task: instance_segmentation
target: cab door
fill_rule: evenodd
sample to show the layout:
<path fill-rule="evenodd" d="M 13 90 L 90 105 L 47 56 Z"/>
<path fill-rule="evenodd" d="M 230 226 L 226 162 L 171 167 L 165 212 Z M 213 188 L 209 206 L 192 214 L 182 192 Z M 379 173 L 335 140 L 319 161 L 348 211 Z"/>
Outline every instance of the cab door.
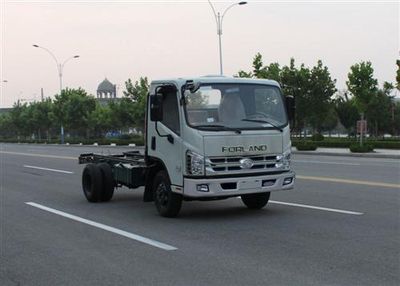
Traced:
<path fill-rule="evenodd" d="M 169 86 L 156 86 L 151 90 L 160 94 L 162 94 L 162 105 L 163 115 L 161 121 L 149 122 L 148 138 L 148 155 L 161 160 L 167 169 L 172 185 L 183 186 L 183 178 L 182 174 L 183 166 L 181 127 L 181 119 L 178 96 L 179 93 L 176 87 Z"/>

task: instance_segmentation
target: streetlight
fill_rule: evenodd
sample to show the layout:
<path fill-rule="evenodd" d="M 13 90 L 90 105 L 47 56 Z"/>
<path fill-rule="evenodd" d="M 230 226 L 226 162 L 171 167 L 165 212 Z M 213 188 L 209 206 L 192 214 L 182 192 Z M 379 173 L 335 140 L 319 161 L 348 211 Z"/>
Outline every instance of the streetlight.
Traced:
<path fill-rule="evenodd" d="M 248 3 L 244 1 L 243 1 L 231 4 L 232 5 L 228 6 L 222 14 L 219 12 L 216 13 L 216 11 L 213 5 L 210 0 L 208 0 L 208 2 L 211 7 L 214 14 L 217 26 L 217 34 L 219 38 L 219 46 L 220 66 L 220 74 L 223 75 L 222 53 L 222 39 L 221 41 L 222 33 L 222 26 L 224 17 L 228 11 L 229 10 L 233 7 L 237 5 L 244 5 Z"/>
<path fill-rule="evenodd" d="M 55 55 L 48 49 L 44 47 L 34 44 L 33 47 L 38 48 L 40 48 L 44 50 L 53 58 L 56 63 L 58 72 L 59 79 L 60 95 L 60 97 L 62 92 L 63 86 L 62 78 L 63 74 L 63 70 L 66 63 L 72 59 L 81 57 L 79 55 L 75 55 L 68 58 L 63 62 L 59 62 Z M 64 144 L 64 133 L 63 122 L 61 122 L 61 131 L 60 129 L 61 137 L 61 144 Z"/>
<path fill-rule="evenodd" d="M 3 81 L 1 82 L 5 84 L 2 84 L 2 87 L 1 92 L 1 96 L 3 93 L 3 87 L 4 87 L 7 82 L 8 84 L 8 80 L 1 80 Z M 2 104 L 3 102 L 3 98 L 1 98 L 2 103 L 1 101 Z"/>

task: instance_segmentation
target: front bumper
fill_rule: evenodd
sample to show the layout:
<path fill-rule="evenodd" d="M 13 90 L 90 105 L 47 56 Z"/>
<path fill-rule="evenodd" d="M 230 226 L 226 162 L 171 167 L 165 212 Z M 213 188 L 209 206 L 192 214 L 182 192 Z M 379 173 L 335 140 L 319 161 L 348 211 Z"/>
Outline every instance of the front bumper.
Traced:
<path fill-rule="evenodd" d="M 218 178 L 204 178 L 200 179 L 190 178 L 184 178 L 183 196 L 191 198 L 210 198 L 214 197 L 237 196 L 244 194 L 259 193 L 293 189 L 295 180 L 295 174 L 292 170 L 284 173 L 271 175 L 266 175 L 242 177 Z M 198 191 L 198 185 L 208 185 L 208 191 Z M 293 178 L 291 182 L 284 185 L 284 181 L 289 178 Z"/>

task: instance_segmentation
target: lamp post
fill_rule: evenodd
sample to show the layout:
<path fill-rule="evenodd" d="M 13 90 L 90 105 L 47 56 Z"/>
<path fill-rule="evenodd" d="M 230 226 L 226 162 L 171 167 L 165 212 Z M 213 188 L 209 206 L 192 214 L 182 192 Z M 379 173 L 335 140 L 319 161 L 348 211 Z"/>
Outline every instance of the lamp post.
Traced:
<path fill-rule="evenodd" d="M 220 74 L 223 75 L 223 70 L 222 51 L 222 26 L 224 17 L 228 11 L 229 10 L 233 7 L 237 5 L 244 5 L 248 3 L 244 1 L 243 1 L 231 4 L 231 5 L 226 8 L 222 14 L 222 16 L 220 12 L 216 12 L 216 11 L 213 4 L 212 4 L 210 0 L 208 0 L 208 2 L 211 7 L 216 21 L 217 27 L 217 34 L 219 38 L 219 47 L 220 67 Z"/>
<path fill-rule="evenodd" d="M 59 79 L 60 97 L 62 92 L 63 86 L 62 78 L 63 76 L 63 70 L 66 63 L 72 59 L 81 57 L 79 55 L 75 55 L 68 58 L 61 63 L 62 62 L 59 62 L 55 55 L 48 49 L 44 47 L 34 44 L 33 47 L 38 48 L 40 48 L 46 51 L 54 60 L 56 64 L 58 73 Z M 61 144 L 64 144 L 64 133 L 63 122 L 61 122 L 61 128 L 60 132 L 61 136 Z"/>
<path fill-rule="evenodd" d="M 1 90 L 1 95 L 3 95 L 3 90 L 4 86 L 8 83 L 8 80 L 4 80 L 6 79 L 2 80 L 2 84 L 3 82 Z M 3 104 L 4 101 L 2 97 L 1 100 L 2 98 L 1 102 L 2 100 L 1 104 Z"/>

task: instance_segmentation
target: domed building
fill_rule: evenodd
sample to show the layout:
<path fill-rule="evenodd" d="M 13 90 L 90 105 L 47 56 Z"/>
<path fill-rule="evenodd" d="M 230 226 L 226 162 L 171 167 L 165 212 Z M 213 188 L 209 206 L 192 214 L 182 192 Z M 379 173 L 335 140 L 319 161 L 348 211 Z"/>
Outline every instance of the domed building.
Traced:
<path fill-rule="evenodd" d="M 106 103 L 107 101 L 116 99 L 116 85 L 111 83 L 106 77 L 99 85 L 97 89 L 97 99 L 102 102 Z"/>

